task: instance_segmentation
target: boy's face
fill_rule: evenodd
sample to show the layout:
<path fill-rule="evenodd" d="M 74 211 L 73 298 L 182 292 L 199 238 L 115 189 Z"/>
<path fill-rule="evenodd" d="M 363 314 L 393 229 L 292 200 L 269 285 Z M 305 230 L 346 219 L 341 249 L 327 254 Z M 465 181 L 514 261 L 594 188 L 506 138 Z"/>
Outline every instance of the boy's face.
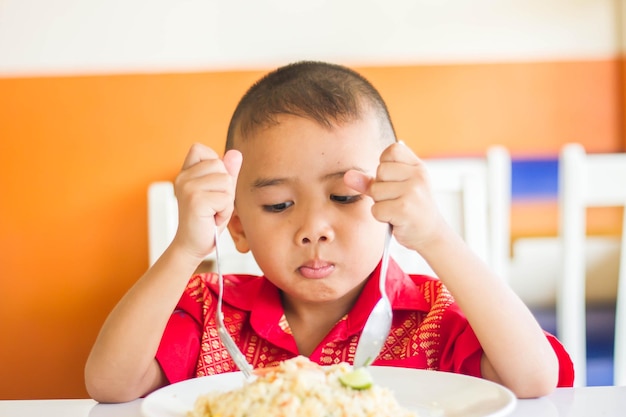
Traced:
<path fill-rule="evenodd" d="M 243 164 L 239 175 L 236 192 L 236 210 L 229 226 L 239 251 L 251 250 L 257 262 L 269 280 L 279 287 L 292 302 L 330 302 L 356 296 L 362 284 L 379 262 L 382 252 L 386 225 L 376 220 L 371 213 L 372 199 L 349 188 L 343 183 L 343 174 L 350 169 L 360 170 L 371 176 L 375 176 L 383 146 L 377 117 L 366 117 L 351 123 L 327 129 L 309 119 L 281 114 L 278 124 L 259 130 L 244 140 L 236 138 L 236 147 L 243 152 Z"/>

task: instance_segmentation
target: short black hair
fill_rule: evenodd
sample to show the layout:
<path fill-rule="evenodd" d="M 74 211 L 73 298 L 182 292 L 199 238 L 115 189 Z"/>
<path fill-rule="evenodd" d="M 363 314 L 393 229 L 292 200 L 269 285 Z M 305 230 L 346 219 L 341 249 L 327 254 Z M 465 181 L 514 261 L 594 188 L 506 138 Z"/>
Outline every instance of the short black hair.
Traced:
<path fill-rule="evenodd" d="M 308 118 L 315 121 L 321 125 L 330 128 L 334 125 L 357 120 L 372 109 L 380 121 L 382 141 L 391 143 L 396 141 L 395 131 L 386 104 L 378 91 L 367 79 L 352 69 L 340 65 L 314 61 L 300 61 L 279 68 L 267 74 L 259 80 L 247 91 L 238 104 L 231 119 L 227 133 L 226 150 L 233 148 L 236 134 L 245 137 L 260 128 L 277 124 L 276 115 L 287 114 Z"/>

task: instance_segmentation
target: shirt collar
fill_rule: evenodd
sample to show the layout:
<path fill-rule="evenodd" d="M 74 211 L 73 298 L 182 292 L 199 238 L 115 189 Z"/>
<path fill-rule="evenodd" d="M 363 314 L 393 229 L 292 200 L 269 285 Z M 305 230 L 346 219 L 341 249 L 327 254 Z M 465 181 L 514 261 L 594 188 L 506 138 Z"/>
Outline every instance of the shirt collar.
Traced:
<path fill-rule="evenodd" d="M 265 277 L 259 277 L 243 275 L 228 275 L 224 290 L 224 300 L 235 307 L 251 313 L 250 320 L 252 326 L 259 335 L 270 340 L 284 333 L 285 329 L 280 324 L 284 316 L 279 289 Z M 419 287 L 408 274 L 404 273 L 395 261 L 390 257 L 387 275 L 386 290 L 393 310 L 400 310 L 429 311 L 430 307 Z M 380 298 L 379 281 L 381 261 L 369 276 L 365 285 L 354 306 L 343 321 L 346 326 L 344 330 L 348 335 L 361 331 L 371 311 Z M 216 278 L 211 281 L 211 285 L 216 290 Z"/>
<path fill-rule="evenodd" d="M 241 311 L 249 312 L 250 325 L 258 335 L 281 347 L 297 353 L 297 348 L 284 318 L 284 312 L 278 288 L 264 276 L 234 275 L 224 275 L 224 303 L 236 308 Z M 212 290 L 217 294 L 218 290 L 217 275 L 212 273 L 209 277 L 209 284 Z"/>

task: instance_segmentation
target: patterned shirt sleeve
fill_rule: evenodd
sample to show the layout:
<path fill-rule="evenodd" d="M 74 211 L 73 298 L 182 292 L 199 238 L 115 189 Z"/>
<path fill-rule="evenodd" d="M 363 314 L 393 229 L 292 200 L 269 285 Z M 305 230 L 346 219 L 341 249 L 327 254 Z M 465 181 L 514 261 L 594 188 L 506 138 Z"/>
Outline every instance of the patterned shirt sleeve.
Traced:
<path fill-rule="evenodd" d="M 440 281 L 435 281 L 432 293 L 434 300 L 432 312 L 440 311 L 439 316 L 439 352 L 437 369 L 441 371 L 458 373 L 477 377 L 481 377 L 480 363 L 483 351 L 481 345 L 466 318 L 445 287 Z"/>
<path fill-rule="evenodd" d="M 436 293 L 435 305 L 445 305 L 445 311 L 441 316 L 440 328 L 439 365 L 439 370 L 481 377 L 481 362 L 483 350 L 472 328 L 457 304 L 451 301 L 451 296 L 442 284 Z M 574 373 L 573 364 L 568 354 L 558 339 L 548 332 L 544 332 L 556 355 L 559 363 L 559 372 L 558 387 L 572 387 L 574 379 Z"/>
<path fill-rule="evenodd" d="M 171 315 L 161 340 L 160 345 L 156 354 L 156 358 L 169 382 L 173 383 L 195 377 L 197 363 L 201 344 L 202 330 L 202 306 L 190 293 L 191 282 L 181 297 L 176 309 Z"/>

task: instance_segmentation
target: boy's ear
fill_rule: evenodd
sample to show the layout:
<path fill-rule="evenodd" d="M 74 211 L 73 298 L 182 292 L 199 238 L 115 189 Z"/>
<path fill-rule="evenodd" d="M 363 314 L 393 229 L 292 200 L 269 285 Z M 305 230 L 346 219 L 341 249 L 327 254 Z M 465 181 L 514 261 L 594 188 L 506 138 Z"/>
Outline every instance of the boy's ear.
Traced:
<path fill-rule="evenodd" d="M 243 253 L 247 253 L 250 249 L 239 217 L 235 208 L 233 213 L 227 227 L 228 227 L 230 233 L 236 248 L 239 252 Z"/>

